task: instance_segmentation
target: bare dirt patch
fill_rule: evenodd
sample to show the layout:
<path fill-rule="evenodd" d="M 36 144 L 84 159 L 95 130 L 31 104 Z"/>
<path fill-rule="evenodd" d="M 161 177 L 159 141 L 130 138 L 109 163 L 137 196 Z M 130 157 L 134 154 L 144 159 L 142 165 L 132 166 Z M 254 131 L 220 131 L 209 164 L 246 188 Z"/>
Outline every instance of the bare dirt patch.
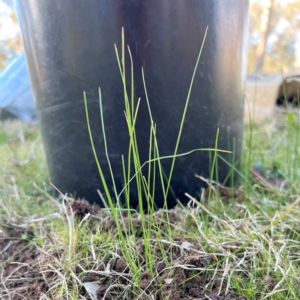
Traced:
<path fill-rule="evenodd" d="M 98 205 L 92 205 L 87 201 L 84 199 L 78 199 L 80 200 L 76 200 L 72 201 L 70 205 L 72 210 L 75 217 L 81 220 L 89 213 L 94 215 L 98 213 L 101 209 Z"/>
<path fill-rule="evenodd" d="M 43 273 L 42 267 L 40 264 L 40 253 L 37 247 L 29 241 L 26 241 L 22 236 L 25 234 L 21 231 L 11 230 L 6 233 L 2 232 L 0 236 L 0 270 L 2 279 L 0 282 L 0 298 L 4 300 L 9 299 L 17 300 L 22 299 L 40 299 L 41 295 L 45 294 L 49 289 L 46 278 Z"/>

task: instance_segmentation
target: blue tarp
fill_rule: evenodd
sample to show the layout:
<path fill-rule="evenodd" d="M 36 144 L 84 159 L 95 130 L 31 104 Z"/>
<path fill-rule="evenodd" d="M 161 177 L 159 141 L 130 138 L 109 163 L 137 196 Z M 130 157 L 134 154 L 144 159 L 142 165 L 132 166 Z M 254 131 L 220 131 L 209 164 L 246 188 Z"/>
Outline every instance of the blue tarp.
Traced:
<path fill-rule="evenodd" d="M 27 68 L 26 61 L 24 52 L 15 58 L 0 74 L 0 107 L 22 119 L 26 121 L 31 122 L 35 121 L 37 117 L 36 112 L 33 94 L 29 74 Z"/>

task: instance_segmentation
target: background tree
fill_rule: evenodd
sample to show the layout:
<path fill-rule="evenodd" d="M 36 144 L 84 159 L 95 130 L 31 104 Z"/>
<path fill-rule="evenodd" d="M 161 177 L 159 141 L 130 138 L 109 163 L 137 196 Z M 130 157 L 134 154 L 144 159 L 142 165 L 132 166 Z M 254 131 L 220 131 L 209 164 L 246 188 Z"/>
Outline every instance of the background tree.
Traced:
<path fill-rule="evenodd" d="M 257 72 L 261 72 L 263 67 L 265 54 L 266 46 L 267 39 L 271 31 L 271 28 L 273 16 L 274 0 L 270 0 L 266 1 L 262 1 L 262 13 L 260 19 L 260 39 L 256 48 L 256 70 Z"/>
<path fill-rule="evenodd" d="M 300 60 L 299 56 L 300 46 L 300 1 L 296 0 L 251 0 L 250 5 L 250 22 L 248 64 L 248 73 L 259 72 L 270 72 L 274 73 L 296 71 L 300 66 Z"/>
<path fill-rule="evenodd" d="M 8 18 L 10 22 L 12 22 L 17 28 L 18 24 L 16 13 L 14 9 L 13 8 L 13 1 L 11 0 L 2 1 L 7 4 L 11 9 L 11 11 L 9 15 L 3 17 L 1 14 L 0 23 L 0 30 L 1 34 L 0 45 L 0 70 L 4 68 L 11 60 L 12 58 L 22 51 L 22 45 L 21 41 L 20 32 L 18 32 L 15 36 L 7 35 L 4 28 L 6 27 L 4 25 Z"/>

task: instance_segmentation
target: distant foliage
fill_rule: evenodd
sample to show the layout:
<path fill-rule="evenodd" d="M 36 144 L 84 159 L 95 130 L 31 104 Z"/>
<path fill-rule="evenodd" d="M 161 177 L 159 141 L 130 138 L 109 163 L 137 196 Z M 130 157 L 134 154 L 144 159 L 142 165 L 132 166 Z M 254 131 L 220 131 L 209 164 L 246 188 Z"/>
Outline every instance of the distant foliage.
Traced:
<path fill-rule="evenodd" d="M 0 70 L 4 68 L 12 58 L 22 51 L 22 45 L 21 40 L 20 33 L 14 37 L 10 37 L 3 39 L 0 40 Z M 18 23 L 16 13 L 13 9 L 10 15 L 11 20 L 17 25 Z M 5 20 L 0 20 L 0 31 L 2 26 L 3 28 L 3 22 L 5 22 Z"/>
<path fill-rule="evenodd" d="M 248 73 L 258 72 L 271 73 L 290 72 L 295 71 L 300 68 L 300 58 L 297 52 L 297 42 L 299 48 L 300 40 L 300 0 L 250 0 L 250 24 L 248 62 Z"/>

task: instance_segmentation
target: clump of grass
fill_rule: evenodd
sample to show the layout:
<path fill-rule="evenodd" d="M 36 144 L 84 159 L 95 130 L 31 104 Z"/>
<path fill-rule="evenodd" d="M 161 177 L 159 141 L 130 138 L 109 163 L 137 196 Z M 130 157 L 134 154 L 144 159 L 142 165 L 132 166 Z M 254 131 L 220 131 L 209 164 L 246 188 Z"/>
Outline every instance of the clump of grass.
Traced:
<path fill-rule="evenodd" d="M 160 230 L 152 216 L 155 210 L 155 190 L 156 176 L 160 177 L 160 182 L 163 193 L 165 216 L 169 225 L 169 220 L 167 198 L 169 193 L 172 175 L 176 159 L 184 122 L 196 73 L 203 48 L 207 31 L 205 32 L 204 39 L 199 52 L 192 77 L 180 125 L 178 136 L 174 150 L 174 154 L 167 157 L 160 157 L 158 142 L 156 136 L 156 126 L 152 116 L 150 104 L 148 97 L 145 78 L 143 69 L 142 72 L 145 94 L 145 99 L 147 103 L 150 119 L 149 147 L 148 162 L 140 162 L 139 147 L 136 135 L 136 123 L 140 101 L 140 99 L 136 102 L 134 90 L 134 68 L 130 48 L 127 49 L 131 64 L 130 69 L 131 76 L 130 93 L 127 87 L 125 56 L 126 56 L 124 31 L 122 29 L 122 37 L 121 58 L 115 44 L 115 51 L 123 86 L 125 110 L 125 116 L 128 128 L 129 140 L 129 147 L 126 159 L 128 163 L 126 164 L 123 156 L 122 161 L 124 180 L 124 187 L 121 192 L 117 191 L 111 166 L 107 146 L 104 120 L 102 106 L 102 100 L 101 89 L 99 89 L 100 117 L 105 150 L 107 160 L 113 185 L 113 195 L 107 186 L 106 179 L 102 171 L 101 167 L 94 144 L 91 129 L 89 123 L 89 117 L 87 99 L 84 93 L 84 99 L 87 122 L 91 144 L 101 180 L 105 192 L 106 200 L 111 211 L 118 228 L 118 232 L 124 247 L 126 258 L 133 274 L 137 274 L 137 278 L 139 278 L 140 263 L 138 258 L 137 264 L 134 263 L 135 252 L 131 252 L 127 249 L 126 245 L 132 232 L 130 193 L 131 182 L 135 180 L 135 186 L 138 196 L 138 211 L 140 216 L 146 256 L 146 263 L 150 271 L 151 277 L 154 277 L 154 261 L 155 251 L 153 254 L 150 243 L 152 231 L 156 232 L 156 242 L 158 247 L 162 252 L 166 264 L 170 264 L 161 241 L 163 237 Z M 127 212 L 129 221 L 129 227 L 124 234 L 121 229 L 121 224 L 123 220 L 122 210 L 124 206 Z M 169 175 L 168 175 L 165 181 L 165 174 L 161 162 L 162 159 L 171 159 L 172 161 Z M 167 237 L 172 240 L 172 232 L 170 224 L 167 229 L 168 232 Z M 143 175 L 143 167 L 148 164 L 148 173 Z M 125 206 L 121 199 L 124 193 L 125 199 Z M 145 220 L 145 212 L 147 212 L 149 217 Z"/>

